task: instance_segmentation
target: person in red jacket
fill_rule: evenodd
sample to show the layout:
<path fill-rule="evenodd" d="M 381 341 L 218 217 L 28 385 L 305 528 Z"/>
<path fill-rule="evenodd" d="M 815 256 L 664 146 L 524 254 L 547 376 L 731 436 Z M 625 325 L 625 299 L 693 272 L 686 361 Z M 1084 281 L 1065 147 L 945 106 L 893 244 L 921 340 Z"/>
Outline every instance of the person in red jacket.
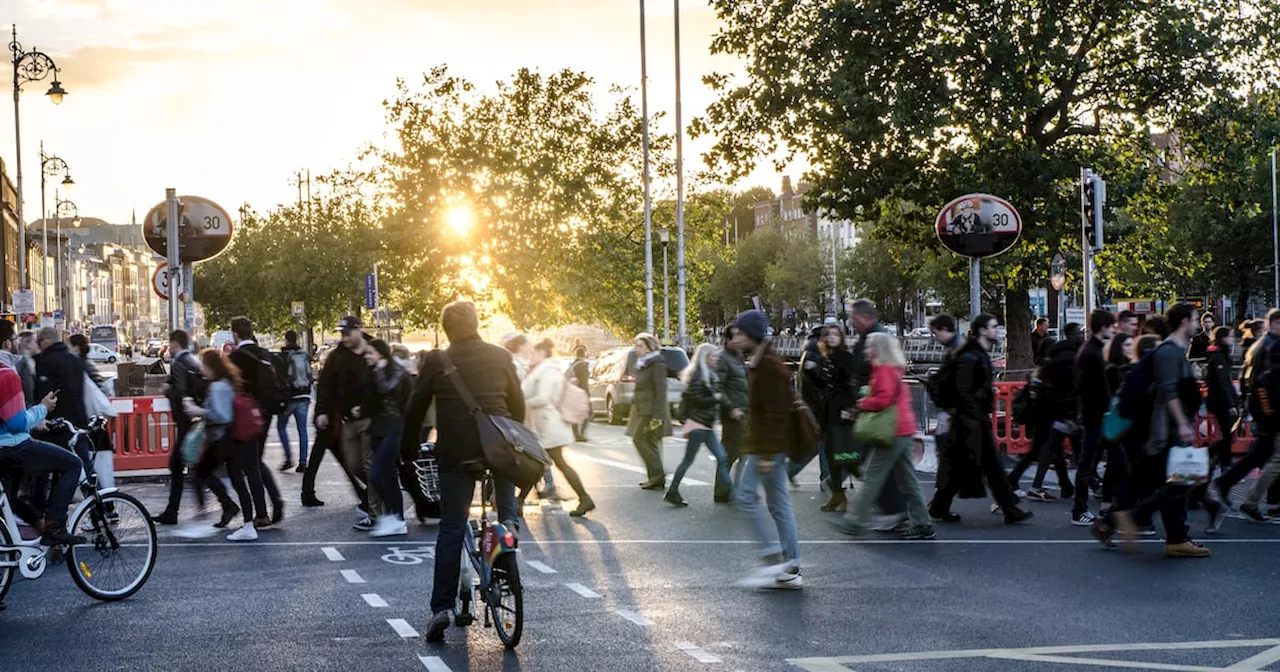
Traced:
<path fill-rule="evenodd" d="M 863 484 L 856 494 L 852 509 L 847 516 L 835 524 L 840 531 L 855 537 L 863 536 L 870 521 L 873 505 L 891 478 L 906 500 L 910 526 L 902 535 L 902 539 L 923 540 L 936 538 L 922 490 L 916 475 L 913 459 L 913 449 L 916 426 L 910 393 L 902 378 L 907 363 L 896 337 L 886 333 L 872 333 L 867 337 L 865 346 L 866 358 L 873 364 L 869 394 L 864 395 L 857 403 L 858 411 L 876 414 L 892 407 L 896 409 L 897 424 L 892 443 L 888 445 L 872 445 L 863 469 Z"/>

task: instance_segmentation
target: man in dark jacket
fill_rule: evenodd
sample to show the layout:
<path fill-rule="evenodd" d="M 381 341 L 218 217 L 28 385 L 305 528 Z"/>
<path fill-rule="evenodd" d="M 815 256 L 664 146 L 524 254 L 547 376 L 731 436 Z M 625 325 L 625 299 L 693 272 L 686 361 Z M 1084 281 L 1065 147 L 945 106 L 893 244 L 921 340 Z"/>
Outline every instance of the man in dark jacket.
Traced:
<path fill-rule="evenodd" d="M 1089 510 L 1088 501 L 1091 487 L 1097 475 L 1096 471 L 1102 448 L 1102 434 L 1103 418 L 1110 406 L 1112 394 L 1107 378 L 1106 362 L 1103 351 L 1105 342 L 1113 338 L 1114 334 L 1115 317 L 1110 311 L 1098 309 L 1091 314 L 1089 324 L 1091 336 L 1081 349 L 1076 359 L 1075 374 L 1076 397 L 1083 431 L 1083 442 L 1077 455 L 1077 472 L 1075 482 L 1075 494 L 1071 520 L 1073 525 L 1088 526 L 1093 524 L 1095 517 Z"/>
<path fill-rule="evenodd" d="M 442 641 L 457 601 L 463 539 L 477 478 L 476 465 L 483 465 L 483 455 L 475 418 L 447 373 L 454 369 L 477 404 L 485 413 L 524 422 L 525 402 L 510 354 L 505 349 L 483 342 L 478 334 L 479 325 L 474 303 L 459 301 L 446 306 L 442 314 L 442 325 L 450 343 L 446 356 L 434 351 L 425 359 L 407 409 L 401 443 L 401 455 L 417 455 L 421 428 L 429 407 L 435 401 L 438 436 L 435 451 L 439 469 L 441 519 L 438 531 L 431 606 L 432 615 L 425 636 L 428 641 Z M 518 507 L 513 483 L 498 479 L 495 474 L 494 491 L 499 518 L 513 532 L 518 531 Z"/>
<path fill-rule="evenodd" d="M 746 426 L 746 412 L 748 404 L 748 379 L 743 354 L 750 340 L 738 329 L 731 325 L 723 333 L 723 346 L 717 365 L 717 374 L 721 381 L 726 402 L 722 409 L 722 440 L 731 473 L 736 462 L 740 459 Z M 732 501 L 731 484 L 723 481 L 717 470 L 714 494 L 716 503 L 728 503 Z"/>
<path fill-rule="evenodd" d="M 78 356 L 71 352 L 66 343 L 59 341 L 57 329 L 46 326 L 38 331 L 37 342 L 42 351 L 36 358 L 36 374 L 35 397 L 41 399 L 51 392 L 58 392 L 57 403 L 49 418 L 63 418 L 80 428 L 85 428 L 88 422 L 84 402 L 84 388 L 85 374 L 83 365 Z"/>
<path fill-rule="evenodd" d="M 173 354 L 165 394 L 168 399 L 177 430 L 176 446 L 171 450 L 169 463 L 170 475 L 170 493 L 168 503 L 164 511 L 152 520 L 161 524 L 177 524 L 183 486 L 185 465 L 180 448 L 194 421 L 185 414 L 183 400 L 189 397 L 199 405 L 203 402 L 204 393 L 207 386 L 200 364 L 191 350 L 190 336 L 184 330 L 175 330 L 170 337 L 170 350 Z M 203 509 L 203 488 L 196 487 L 197 499 Z"/>
<path fill-rule="evenodd" d="M 1256 439 L 1251 443 L 1248 453 L 1234 464 L 1227 472 L 1216 479 L 1209 489 L 1208 497 L 1215 502 L 1229 502 L 1230 490 L 1255 469 L 1263 468 L 1272 456 L 1277 433 L 1280 429 L 1280 409 L 1275 408 L 1280 401 L 1280 309 L 1273 309 L 1266 315 L 1267 333 L 1251 347 L 1247 355 L 1241 377 L 1244 382 L 1242 404 L 1249 409 L 1257 426 Z M 1272 492 L 1267 499 L 1274 501 L 1271 496 L 1280 492 Z"/>
<path fill-rule="evenodd" d="M 996 340 L 996 317 L 984 314 L 975 318 L 971 324 L 970 337 L 962 347 L 952 354 L 954 378 L 944 383 L 954 386 L 950 395 L 955 407 L 947 409 L 952 417 L 949 440 L 950 450 L 960 458 L 952 460 L 954 468 L 947 473 L 939 469 L 938 488 L 930 507 L 932 516 L 949 511 L 955 495 L 981 490 L 981 480 L 985 480 L 992 497 L 1003 512 L 1006 524 L 1015 524 L 1032 518 L 1033 514 L 1018 507 L 996 452 L 991 420 L 994 407 L 993 372 L 989 351 Z"/>
<path fill-rule="evenodd" d="M 662 491 L 666 488 L 665 472 L 662 461 L 662 441 L 669 434 L 670 420 L 667 369 L 660 345 L 656 338 L 649 334 L 642 334 L 636 337 L 636 345 L 634 371 L 635 383 L 627 434 L 633 438 L 633 443 L 646 468 L 647 480 L 638 484 L 642 489 Z"/>
<path fill-rule="evenodd" d="M 263 424 L 261 432 L 255 440 L 258 453 L 258 465 L 261 481 L 272 501 L 273 511 L 269 519 L 263 511 L 255 522 L 256 529 L 281 523 L 284 516 L 284 503 L 277 483 L 270 469 L 265 464 L 263 459 L 272 416 L 280 409 L 272 408 L 266 391 L 275 387 L 275 380 L 267 380 L 268 375 L 274 378 L 274 367 L 280 365 L 271 354 L 257 343 L 252 324 L 248 317 L 241 316 L 231 319 L 231 329 L 237 340 L 237 347 L 229 356 L 230 361 L 238 367 L 241 372 L 245 393 L 259 400 Z M 248 487 L 255 487 L 251 478 Z"/>
<path fill-rule="evenodd" d="M 1036 320 L 1034 329 L 1031 335 L 1031 345 L 1034 365 L 1040 366 L 1048 356 L 1048 352 L 1052 345 L 1056 342 L 1052 337 L 1048 335 L 1049 321 L 1047 318 L 1040 318 Z"/>
<path fill-rule="evenodd" d="M 587 352 L 585 346 L 577 345 L 573 351 L 574 359 L 569 370 L 574 384 L 589 395 L 590 366 L 586 359 Z M 583 442 L 587 441 L 586 429 L 592 420 L 589 412 L 586 417 L 580 424 L 573 426 L 576 442 Z"/>
<path fill-rule="evenodd" d="M 1054 498 L 1042 485 L 1051 464 L 1058 475 L 1060 494 L 1067 499 L 1075 495 L 1062 449 L 1064 441 L 1070 441 L 1074 451 L 1078 453 L 1077 400 L 1075 389 L 1075 360 L 1083 339 L 1081 326 L 1071 322 L 1064 327 L 1065 340 L 1051 344 L 1044 360 L 1029 385 L 1040 385 L 1037 417 L 1031 427 L 1032 448 L 1020 458 L 1008 475 L 1011 488 L 1017 491 L 1020 478 L 1031 464 L 1038 464 L 1030 491 L 1025 493 L 1027 498 L 1038 501 L 1050 501 Z"/>
<path fill-rule="evenodd" d="M 327 354 L 316 388 L 316 411 L 314 422 L 317 431 L 302 485 L 302 506 L 323 506 L 324 502 L 315 496 L 315 479 L 326 451 L 332 451 L 352 486 L 366 514 L 368 507 L 368 481 L 359 476 L 359 464 L 349 460 L 347 454 L 355 451 L 343 451 L 342 439 L 353 431 L 347 427 L 358 419 L 360 409 L 367 404 L 373 389 L 372 372 L 362 355 L 370 340 L 363 332 L 359 319 L 349 315 L 339 322 L 338 329 L 343 338 L 342 343 Z"/>
<path fill-rule="evenodd" d="M 1208 349 L 1211 343 L 1212 333 L 1216 326 L 1216 321 L 1214 315 L 1210 312 L 1205 312 L 1201 317 L 1199 330 L 1191 340 L 1190 347 L 1188 351 L 1188 359 L 1194 361 L 1202 360 L 1206 358 Z"/>

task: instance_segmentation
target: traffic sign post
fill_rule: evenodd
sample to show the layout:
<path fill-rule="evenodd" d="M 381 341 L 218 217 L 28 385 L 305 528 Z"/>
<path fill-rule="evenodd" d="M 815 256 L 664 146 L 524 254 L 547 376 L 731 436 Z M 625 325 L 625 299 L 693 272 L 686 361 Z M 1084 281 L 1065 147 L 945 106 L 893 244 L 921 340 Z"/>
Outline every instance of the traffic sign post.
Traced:
<path fill-rule="evenodd" d="M 291 304 L 291 313 L 294 318 L 301 320 L 305 318 L 305 303 L 296 301 Z"/>
<path fill-rule="evenodd" d="M 974 193 L 956 198 L 944 206 L 935 221 L 935 232 L 941 243 L 956 255 L 970 257 L 970 285 L 971 319 L 981 313 L 981 258 L 999 256 L 1018 242 L 1022 229 L 1022 220 L 1013 205 L 1001 198 L 988 194 Z"/>

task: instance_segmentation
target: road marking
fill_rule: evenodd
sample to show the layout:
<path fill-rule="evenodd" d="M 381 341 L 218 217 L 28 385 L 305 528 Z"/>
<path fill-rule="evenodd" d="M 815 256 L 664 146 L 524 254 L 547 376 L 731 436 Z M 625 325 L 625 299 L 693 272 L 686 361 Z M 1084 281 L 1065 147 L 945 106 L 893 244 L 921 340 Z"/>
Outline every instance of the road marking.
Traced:
<path fill-rule="evenodd" d="M 331 546 L 326 546 L 321 548 L 322 551 L 329 561 L 343 561 L 345 558 L 337 549 Z"/>
<path fill-rule="evenodd" d="M 643 474 L 647 474 L 647 470 L 643 467 L 624 462 L 598 457 L 576 451 L 571 451 L 573 460 L 581 460 L 613 467 L 635 473 Z M 709 483 L 696 479 L 687 477 L 682 480 L 682 484 L 697 485 L 702 486 L 709 485 Z"/>
<path fill-rule="evenodd" d="M 528 566 L 543 574 L 554 574 L 559 572 L 539 561 L 530 560 L 525 563 Z"/>
<path fill-rule="evenodd" d="M 362 594 L 361 596 L 370 607 L 381 608 L 389 607 L 389 604 L 377 594 Z"/>
<path fill-rule="evenodd" d="M 800 540 L 799 545 L 906 545 L 910 546 L 935 545 L 1098 545 L 1098 541 L 1091 539 L 999 539 L 978 538 L 974 539 L 944 539 L 907 541 L 895 539 L 870 540 L 837 539 L 815 540 Z M 625 544 L 648 545 L 759 545 L 757 541 L 748 540 L 682 539 L 620 539 L 610 540 L 588 539 L 564 539 L 560 540 L 522 539 L 523 544 L 534 546 L 548 545 L 591 546 Z M 247 550 L 264 547 L 364 546 L 390 546 L 394 544 L 404 544 L 405 540 L 395 541 L 312 541 L 282 542 L 258 541 L 248 545 L 238 542 L 194 542 L 158 543 L 159 547 L 175 549 L 213 547 L 239 547 Z M 1211 546 L 1221 544 L 1280 544 L 1280 538 L 1213 538 L 1207 541 Z M 1162 539 L 1144 539 L 1136 542 L 1142 544 L 1165 544 Z"/>
<path fill-rule="evenodd" d="M 616 613 L 625 619 L 639 626 L 646 626 L 653 625 L 653 621 L 652 621 L 641 614 L 637 612 L 625 610 L 617 610 Z"/>
<path fill-rule="evenodd" d="M 677 649 L 689 655 L 701 663 L 718 663 L 722 661 L 719 658 L 711 654 L 700 647 L 688 642 L 677 642 L 675 645 Z"/>
<path fill-rule="evenodd" d="M 360 576 L 356 570 L 345 569 L 341 570 L 341 574 L 348 583 L 355 584 L 362 584 L 367 582 Z"/>
<path fill-rule="evenodd" d="M 581 596 L 585 598 L 592 599 L 601 598 L 601 595 L 578 583 L 564 583 L 565 586 Z"/>
<path fill-rule="evenodd" d="M 416 638 L 420 634 L 404 619 L 386 619 L 386 621 L 396 632 L 401 638 Z"/>
<path fill-rule="evenodd" d="M 444 662 L 440 657 L 432 657 L 419 655 L 419 659 L 423 664 L 428 672 L 451 672 L 450 668 Z"/>
<path fill-rule="evenodd" d="M 1247 659 L 1234 664 L 1226 668 L 1228 670 L 1245 670 L 1254 671 L 1261 670 L 1275 663 L 1280 662 L 1280 646 L 1277 646 L 1261 652 Z"/>

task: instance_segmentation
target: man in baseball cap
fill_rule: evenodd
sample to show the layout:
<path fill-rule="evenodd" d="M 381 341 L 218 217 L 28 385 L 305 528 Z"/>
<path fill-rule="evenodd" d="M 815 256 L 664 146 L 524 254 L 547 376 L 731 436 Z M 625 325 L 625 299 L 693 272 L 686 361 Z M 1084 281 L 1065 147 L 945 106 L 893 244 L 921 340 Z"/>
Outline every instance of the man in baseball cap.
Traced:
<path fill-rule="evenodd" d="M 358 331 L 362 330 L 362 323 L 359 317 L 353 316 L 346 316 L 338 322 L 337 330 L 345 336 L 351 331 Z"/>

